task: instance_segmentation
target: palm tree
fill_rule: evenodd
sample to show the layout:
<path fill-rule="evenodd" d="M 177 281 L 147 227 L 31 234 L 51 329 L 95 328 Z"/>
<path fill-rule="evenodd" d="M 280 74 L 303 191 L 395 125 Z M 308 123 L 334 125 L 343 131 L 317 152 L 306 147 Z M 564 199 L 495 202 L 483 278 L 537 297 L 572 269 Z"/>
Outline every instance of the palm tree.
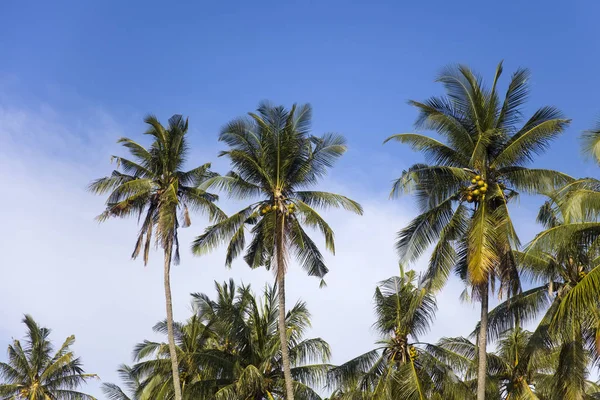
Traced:
<path fill-rule="evenodd" d="M 83 369 L 81 359 L 75 356 L 70 347 L 75 341 L 75 336 L 69 336 L 57 351 L 49 340 L 50 329 L 39 326 L 30 315 L 25 315 L 23 322 L 27 328 L 24 348 L 19 340 L 14 340 L 12 345 L 8 345 L 8 363 L 0 362 L 0 398 L 5 400 L 14 399 L 40 400 L 45 399 L 66 399 L 95 400 L 94 397 L 78 391 L 79 387 L 92 378 L 96 378 L 96 374 L 86 374 Z"/>
<path fill-rule="evenodd" d="M 164 285 L 166 304 L 167 323 L 175 399 L 181 400 L 181 392 L 173 332 L 173 322 L 170 277 L 171 263 L 179 264 L 178 228 L 191 225 L 189 209 L 208 213 L 211 220 L 218 220 L 225 216 L 214 203 L 218 197 L 199 188 L 204 181 L 214 175 L 209 169 L 211 164 L 206 164 L 188 171 L 182 170 L 188 151 L 186 136 L 188 129 L 188 120 L 179 115 L 173 115 L 165 129 L 154 115 L 146 117 L 145 122 L 149 127 L 145 134 L 151 136 L 153 141 L 148 149 L 128 138 L 122 138 L 117 141 L 128 149 L 134 160 L 113 156 L 118 166 L 111 176 L 98 179 L 90 183 L 89 190 L 96 194 L 110 194 L 107 201 L 106 210 L 97 218 L 100 222 L 112 217 L 124 217 L 135 216 L 143 222 L 131 257 L 135 260 L 143 250 L 144 265 L 147 263 L 153 235 L 164 253 Z"/>
<path fill-rule="evenodd" d="M 539 323 L 521 357 L 522 360 L 527 360 L 542 349 L 547 353 L 554 350 L 556 354 L 556 369 L 548 378 L 546 383 L 545 398 L 558 399 L 584 399 L 590 389 L 590 383 L 587 379 L 591 360 L 597 351 L 597 340 L 600 324 L 600 311 L 597 304 L 581 311 L 571 292 L 581 291 L 581 285 L 586 285 L 587 276 L 600 265 L 598 249 L 594 246 L 590 247 L 579 241 L 577 235 L 556 243 L 550 251 L 534 244 L 524 252 L 515 252 L 523 276 L 536 286 L 514 296 L 490 312 L 488 335 L 493 339 L 501 331 L 522 323 L 533 321 L 543 314 Z M 564 188 L 555 194 L 541 207 L 538 218 L 546 230 L 551 230 L 573 223 L 571 205 L 563 200 L 571 195 L 566 193 L 570 188 Z M 568 185 L 572 187 L 580 187 L 583 181 L 578 181 Z"/>
<path fill-rule="evenodd" d="M 253 295 L 249 287 L 243 286 L 237 289 L 231 280 L 229 284 L 217 285 L 217 301 L 212 300 L 205 295 L 195 295 L 195 304 L 206 323 L 218 332 L 219 341 L 213 349 L 207 352 L 207 368 L 217 369 L 219 379 L 205 382 L 209 387 L 214 384 L 219 388 L 214 395 L 216 400 L 251 399 L 282 399 L 286 397 L 287 389 L 282 367 L 283 363 L 280 338 L 278 332 L 278 302 L 277 287 L 266 285 L 260 297 Z M 285 321 L 289 339 L 287 343 L 290 357 L 292 384 L 295 398 L 302 400 L 319 400 L 320 396 L 314 391 L 313 386 L 324 386 L 330 354 L 329 345 L 321 338 L 304 339 L 304 334 L 310 326 L 310 315 L 304 302 L 297 302 L 286 314 Z"/>
<path fill-rule="evenodd" d="M 174 330 L 177 358 L 179 364 L 180 378 L 182 389 L 182 398 L 187 399 L 196 399 L 192 389 L 200 382 L 205 386 L 204 381 L 210 377 L 203 366 L 206 358 L 205 352 L 212 347 L 214 335 L 209 326 L 204 325 L 196 314 L 183 323 L 174 323 Z M 137 392 L 141 400 L 158 398 L 163 399 L 170 399 L 174 398 L 172 378 L 170 363 L 170 349 L 166 343 L 145 340 L 135 346 L 133 354 L 135 363 L 131 370 L 133 377 L 139 382 Z M 155 325 L 153 329 L 156 333 L 169 334 L 164 321 Z"/>
<path fill-rule="evenodd" d="M 596 258 L 598 254 L 597 240 L 600 236 L 600 181 L 590 178 L 585 178 L 573 182 L 554 193 L 553 200 L 560 213 L 561 218 L 556 224 L 552 225 L 536 236 L 529 246 L 528 253 L 552 253 L 556 247 L 564 248 L 568 243 L 571 250 L 578 249 L 591 258 L 592 262 L 586 266 L 585 274 L 577 278 L 576 285 L 571 285 L 570 290 L 565 294 L 557 311 L 557 320 L 579 320 L 581 316 L 598 307 L 597 300 L 600 294 L 600 259 Z M 585 154 L 593 157 L 596 162 L 600 164 L 600 122 L 594 129 L 584 132 L 583 137 L 584 141 L 583 148 Z"/>
<path fill-rule="evenodd" d="M 222 284 L 216 284 L 217 296 L 216 301 L 204 294 L 194 294 L 193 307 L 196 313 L 183 324 L 175 324 L 177 351 L 183 386 L 182 395 L 185 400 L 208 399 L 224 400 L 243 399 L 262 399 L 269 400 L 285 398 L 286 388 L 282 369 L 281 346 L 277 329 L 278 309 L 276 288 L 267 286 L 260 298 L 255 297 L 248 286 L 237 287 L 234 281 Z M 310 315 L 304 303 L 299 302 L 286 314 L 286 324 L 290 337 L 288 344 L 292 367 L 293 386 L 296 398 L 303 400 L 317 400 L 321 398 L 310 386 L 323 384 L 329 365 L 325 364 L 330 356 L 329 345 L 321 339 L 303 339 L 304 333 L 310 326 Z M 137 362 L 127 373 L 123 380 L 135 384 L 130 388 L 138 400 L 153 399 L 169 399 L 173 397 L 167 345 L 159 342 L 145 341 L 135 346 L 134 357 Z M 160 333 L 165 333 L 164 322 L 153 328 Z M 121 397 L 114 397 L 115 400 L 126 399 Z"/>
<path fill-rule="evenodd" d="M 542 107 L 521 127 L 521 107 L 527 98 L 529 71 L 521 68 L 513 75 L 503 101 L 499 97 L 497 84 L 502 72 L 502 62 L 497 67 L 491 90 L 466 66 L 450 67 L 443 71 L 438 80 L 443 83 L 447 93 L 446 97 L 434 97 L 424 102 L 409 102 L 421 112 L 415 126 L 436 131 L 446 140 L 441 141 L 419 134 L 398 134 L 387 139 L 409 144 L 413 149 L 424 152 L 431 164 L 415 164 L 394 183 L 392 196 L 407 192 L 416 192 L 421 214 L 399 233 L 396 247 L 403 262 L 413 262 L 431 245 L 436 244 L 427 272 L 428 286 L 436 290 L 442 288 L 453 268 L 473 290 L 473 297 L 481 303 L 481 334 L 478 339 L 479 355 L 477 400 L 485 399 L 486 353 L 486 335 L 489 292 L 496 280 L 500 281 L 500 289 L 510 295 L 519 291 L 518 276 L 510 249 L 518 246 L 519 242 L 509 213 L 508 204 L 520 191 L 534 194 L 548 191 L 572 180 L 568 176 L 551 170 L 527 168 L 528 163 L 547 148 L 551 141 L 562 132 L 569 123 L 555 107 Z"/>
<path fill-rule="evenodd" d="M 375 292 L 375 310 L 378 318 L 375 326 L 382 337 L 378 348 L 355 358 L 340 366 L 333 368 L 329 374 L 329 381 L 335 391 L 332 398 L 342 400 L 364 399 L 374 400 L 398 398 L 409 400 L 442 399 L 470 399 L 471 395 L 467 388 L 453 371 L 454 367 L 441 362 L 438 356 L 441 350 L 429 344 L 419 342 L 418 336 L 427 332 L 437 307 L 433 295 L 421 287 L 415 285 L 415 271 L 405 272 L 401 269 L 401 277 L 394 277 L 382 282 Z"/>
<path fill-rule="evenodd" d="M 535 335 L 517 326 L 500 334 L 496 351 L 488 354 L 488 378 L 486 382 L 486 398 L 493 400 L 539 400 L 546 397 L 541 397 L 541 393 L 548 391 L 556 365 L 558 353 L 553 349 L 538 347 L 539 343 L 535 342 Z M 467 384 L 475 388 L 477 382 L 472 379 L 476 376 L 478 350 L 477 345 L 466 338 L 459 337 L 455 338 L 443 338 L 430 350 L 443 361 L 454 366 L 454 370 L 464 376 Z"/>
<path fill-rule="evenodd" d="M 245 225 L 249 225 L 252 239 L 247 248 L 244 258 L 251 268 L 263 266 L 274 269 L 278 290 L 279 310 L 278 321 L 287 399 L 293 400 L 293 386 L 285 325 L 285 275 L 291 254 L 296 258 L 309 275 L 322 278 L 328 271 L 319 248 L 305 231 L 304 226 L 316 228 L 324 235 L 327 250 L 334 251 L 333 231 L 322 217 L 314 208 L 341 207 L 362 215 L 362 206 L 349 198 L 336 194 L 310 190 L 334 163 L 346 150 L 345 140 L 340 135 L 328 134 L 321 137 L 310 136 L 311 110 L 310 105 L 294 106 L 289 111 L 281 106 L 275 107 L 263 102 L 258 109 L 258 113 L 249 113 L 250 117 L 233 120 L 222 129 L 219 139 L 230 147 L 220 155 L 229 157 L 233 170 L 225 176 L 215 177 L 207 182 L 206 187 L 216 186 L 226 190 L 237 199 L 257 198 L 258 200 L 226 219 L 210 227 L 193 242 L 193 251 L 199 255 L 204 254 L 224 242 L 228 244 L 225 265 L 230 266 L 233 260 L 246 248 Z"/>

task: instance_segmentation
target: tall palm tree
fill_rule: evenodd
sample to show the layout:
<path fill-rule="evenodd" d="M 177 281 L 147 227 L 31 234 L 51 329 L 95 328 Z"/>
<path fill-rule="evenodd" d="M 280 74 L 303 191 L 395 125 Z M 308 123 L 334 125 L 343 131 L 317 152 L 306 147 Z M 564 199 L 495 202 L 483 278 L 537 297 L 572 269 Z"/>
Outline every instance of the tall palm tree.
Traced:
<path fill-rule="evenodd" d="M 19 340 L 14 340 L 12 344 L 8 346 L 8 363 L 0 362 L 0 398 L 5 400 L 14 399 L 42 400 L 49 399 L 66 399 L 95 400 L 94 397 L 78 391 L 79 387 L 92 378 L 96 378 L 96 374 L 86 374 L 83 369 L 81 359 L 75 356 L 70 347 L 75 341 L 75 336 L 69 336 L 57 351 L 49 340 L 50 329 L 39 326 L 30 315 L 25 315 L 22 322 L 28 327 L 24 347 Z"/>
<path fill-rule="evenodd" d="M 434 296 L 423 288 L 416 285 L 414 271 L 405 272 L 401 268 L 401 275 L 382 282 L 375 292 L 375 309 L 377 317 L 376 327 L 382 338 L 378 341 L 379 347 L 332 369 L 329 373 L 330 384 L 335 391 L 333 398 L 341 400 L 363 399 L 374 400 L 393 399 L 419 400 L 432 399 L 463 400 L 472 398 L 467 387 L 453 371 L 454 365 L 448 365 L 440 361 L 438 355 L 443 351 L 429 344 L 419 342 L 418 336 L 427 332 L 437 309 Z"/>
<path fill-rule="evenodd" d="M 397 134 L 387 139 L 409 144 L 413 149 L 424 153 L 431 164 L 415 164 L 394 183 L 392 196 L 407 192 L 416 192 L 421 214 L 399 233 L 397 247 L 402 261 L 411 262 L 419 258 L 430 245 L 435 244 L 427 275 L 430 288 L 441 289 L 453 268 L 473 290 L 473 297 L 481 302 L 481 333 L 479 337 L 478 400 L 485 399 L 486 353 L 486 323 L 489 293 L 496 281 L 500 281 L 500 289 L 510 294 L 519 291 L 518 276 L 510 249 L 520 244 L 509 213 L 508 203 L 521 191 L 534 194 L 548 191 L 571 180 L 568 176 L 551 170 L 526 168 L 528 164 L 548 147 L 551 141 L 563 131 L 569 123 L 555 107 L 542 107 L 521 126 L 521 108 L 528 95 L 528 70 L 520 69 L 513 75 L 503 100 L 499 97 L 497 84 L 502 72 L 502 62 L 497 67 L 491 88 L 484 86 L 483 81 L 466 66 L 450 67 L 444 70 L 437 80 L 445 86 L 446 96 L 430 98 L 424 102 L 410 101 L 420 112 L 416 127 L 437 131 L 445 140 L 441 141 L 419 134 Z"/>
<path fill-rule="evenodd" d="M 220 155 L 229 157 L 233 170 L 225 176 L 215 177 L 207 182 L 206 187 L 216 186 L 226 190 L 235 197 L 242 200 L 253 198 L 258 200 L 228 218 L 210 227 L 193 242 L 193 251 L 199 255 L 204 254 L 222 243 L 228 243 L 225 265 L 230 266 L 233 260 L 243 252 L 246 245 L 245 226 L 249 224 L 252 239 L 247 248 L 244 258 L 250 267 L 255 268 L 262 266 L 274 270 L 278 291 L 279 313 L 278 321 L 287 399 L 293 400 L 293 385 L 285 326 L 285 277 L 290 255 L 294 256 L 309 275 L 322 278 L 328 271 L 319 248 L 304 230 L 304 226 L 315 228 L 323 233 L 327 250 L 334 251 L 333 231 L 315 208 L 341 207 L 362 215 L 362 206 L 347 197 L 326 192 L 310 190 L 347 149 L 343 136 L 332 134 L 316 137 L 310 134 L 312 108 L 308 105 L 294 106 L 289 111 L 281 106 L 275 107 L 263 102 L 256 113 L 249 113 L 249 118 L 240 118 L 232 121 L 222 129 L 219 139 L 230 147 Z"/>
<path fill-rule="evenodd" d="M 212 221 L 225 217 L 215 204 L 217 196 L 199 188 L 204 181 L 214 175 L 209 169 L 211 164 L 206 164 L 188 171 L 183 170 L 189 148 L 187 143 L 188 121 L 178 114 L 170 118 L 166 128 L 153 116 L 149 116 L 144 119 L 149 129 L 144 133 L 152 138 L 152 143 L 148 149 L 128 138 L 122 138 L 118 140 L 130 153 L 134 160 L 113 156 L 118 166 L 111 176 L 94 180 L 88 188 L 95 194 L 109 194 L 106 205 L 106 210 L 97 218 L 100 222 L 112 217 L 126 217 L 135 216 L 142 222 L 132 256 L 135 260 L 143 250 L 144 265 L 147 263 L 153 235 L 157 245 L 161 247 L 164 253 L 164 284 L 169 341 L 175 400 L 181 400 L 181 392 L 176 351 L 173 333 L 173 322 L 170 277 L 171 263 L 179 264 L 178 228 L 191 225 L 189 209 L 207 212 Z"/>

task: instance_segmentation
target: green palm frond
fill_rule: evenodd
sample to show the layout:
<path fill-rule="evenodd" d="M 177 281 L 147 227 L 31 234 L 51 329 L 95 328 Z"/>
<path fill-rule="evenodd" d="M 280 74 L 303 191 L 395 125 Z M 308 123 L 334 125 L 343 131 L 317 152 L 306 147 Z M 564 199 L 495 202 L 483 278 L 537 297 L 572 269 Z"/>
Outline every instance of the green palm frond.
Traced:
<path fill-rule="evenodd" d="M 543 107 L 536 111 L 520 130 L 513 135 L 491 164 L 491 168 L 499 168 L 507 166 L 521 165 L 526 162 L 532 161 L 535 155 L 541 154 L 548 148 L 551 141 L 560 135 L 570 123 L 570 119 L 565 119 L 560 111 L 553 107 Z"/>
<path fill-rule="evenodd" d="M 8 361 L 0 364 L 0 396 L 5 399 L 16 399 L 20 398 L 37 399 L 63 398 L 68 399 L 95 400 L 94 397 L 78 391 L 86 382 L 98 377 L 94 374 L 86 374 L 83 369 L 81 359 L 76 357 L 71 349 L 75 340 L 74 336 L 68 337 L 57 351 L 49 340 L 50 330 L 40 326 L 30 315 L 25 315 L 22 322 L 26 325 L 27 329 L 24 347 L 19 340 L 14 340 L 12 344 L 8 346 Z"/>
<path fill-rule="evenodd" d="M 417 134 L 398 134 L 388 137 L 383 143 L 393 140 L 410 145 L 413 150 L 423 152 L 428 158 L 428 162 L 434 164 L 442 164 L 451 166 L 453 165 L 459 167 L 468 164 L 469 160 L 464 157 L 464 155 L 441 142 L 426 136 Z"/>
<path fill-rule="evenodd" d="M 342 195 L 332 193 L 315 191 L 299 191 L 295 193 L 295 197 L 309 206 L 321 209 L 325 209 L 330 207 L 337 208 L 342 208 L 346 210 L 351 211 L 362 216 L 363 211 L 362 207 L 356 202 Z"/>
<path fill-rule="evenodd" d="M 453 217 L 452 199 L 450 198 L 428 211 L 423 213 L 414 219 L 408 226 L 398 233 L 396 244 L 396 249 L 402 261 L 412 262 L 419 258 L 425 250 L 437 240 L 445 227 L 449 224 Z"/>

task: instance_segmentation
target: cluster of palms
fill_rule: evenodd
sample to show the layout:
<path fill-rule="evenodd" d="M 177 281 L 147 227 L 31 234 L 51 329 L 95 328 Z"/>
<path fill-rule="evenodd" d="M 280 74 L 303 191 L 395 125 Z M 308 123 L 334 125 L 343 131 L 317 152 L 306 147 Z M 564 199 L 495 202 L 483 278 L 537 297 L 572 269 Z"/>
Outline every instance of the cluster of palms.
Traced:
<path fill-rule="evenodd" d="M 187 399 L 275 399 L 284 397 L 286 390 L 282 364 L 281 342 L 277 331 L 278 319 L 277 289 L 268 285 L 260 296 L 255 296 L 248 286 L 236 287 L 234 281 L 216 285 L 217 296 L 215 301 L 205 294 L 192 294 L 193 314 L 185 323 L 175 325 L 175 338 L 183 396 Z M 298 301 L 286 314 L 285 319 L 288 336 L 288 351 L 291 365 L 292 385 L 297 399 L 319 399 L 318 394 L 310 387 L 323 385 L 329 367 L 326 363 L 330 355 L 329 345 L 321 339 L 303 339 L 304 333 L 310 326 L 310 315 L 304 303 Z M 103 389 L 111 400 L 171 398 L 173 390 L 169 348 L 163 343 L 145 341 L 135 346 L 134 355 L 137 362 L 134 366 L 122 366 L 119 371 L 128 385 L 126 391 L 113 384 L 104 384 Z M 154 328 L 157 332 L 166 333 L 166 323 L 159 323 Z"/>
<path fill-rule="evenodd" d="M 600 398 L 600 389 L 590 380 L 600 352 L 600 221 L 600 182 L 590 178 L 577 179 L 556 171 L 529 166 L 570 123 L 555 107 L 542 107 L 525 120 L 521 110 L 529 94 L 527 69 L 515 71 L 503 96 L 497 86 L 503 70 L 500 63 L 489 87 L 466 66 L 447 68 L 439 77 L 447 95 L 411 103 L 419 112 L 416 127 L 437 132 L 441 140 L 418 134 L 397 134 L 387 139 L 401 142 L 424 154 L 427 162 L 414 165 L 393 183 L 392 195 L 415 194 L 421 213 L 398 234 L 397 247 L 401 265 L 413 263 L 433 248 L 426 271 L 419 276 L 400 267 L 400 275 L 381 283 L 375 292 L 376 327 L 382 336 L 375 349 L 338 366 L 328 365 L 329 347 L 322 339 L 302 339 L 310 318 L 303 302 L 286 311 L 285 286 L 287 266 L 296 261 L 308 274 L 322 279 L 328 271 L 322 253 L 305 228 L 322 232 L 327 250 L 335 251 L 333 231 L 317 210 L 336 206 L 362 215 L 361 205 L 346 197 L 313 189 L 346 149 L 345 138 L 330 133 L 317 138 L 310 133 L 311 109 L 308 105 L 285 108 L 263 103 L 256 112 L 226 124 L 218 138 L 229 147 L 220 154 L 231 161 L 231 171 L 224 176 L 211 171 L 208 164 L 186 171 L 188 120 L 174 115 L 165 127 L 152 115 L 145 120 L 152 143 L 148 148 L 128 138 L 118 140 L 132 154 L 132 159 L 114 156 L 118 169 L 89 185 L 93 193 L 110 195 L 100 219 L 135 216 L 141 223 L 132 258 L 142 255 L 146 263 L 153 243 L 163 249 L 166 320 L 154 328 L 167 336 L 167 343 L 143 342 L 135 348 L 135 365 L 119 368 L 128 389 L 107 383 L 104 388 L 111 399 L 317 399 L 322 388 L 332 393 L 331 399 L 585 399 Z M 199 256 L 225 244 L 227 267 L 240 255 L 251 268 L 264 267 L 273 271 L 276 281 L 257 298 L 248 287 L 228 283 L 217 286 L 217 301 L 204 294 L 193 295 L 194 313 L 184 324 L 173 322 L 170 282 L 170 264 L 180 262 L 178 229 L 189 226 L 194 211 L 206 214 L 212 223 L 192 244 L 193 253 Z M 80 398 L 74 390 L 88 378 L 65 345 L 53 359 L 50 346 L 34 344 L 45 340 L 48 332 L 26 317 L 30 346 L 23 351 L 17 341 L 9 350 L 9 362 L 0 364 L 0 395 L 4 398 Z M 417 337 L 428 331 L 436 310 L 435 297 L 453 272 L 465 283 L 464 297 L 481 304 L 481 320 L 469 338 L 442 338 L 436 343 L 421 343 Z M 509 211 L 519 192 L 547 197 L 537 217 L 544 229 L 528 246 L 521 246 Z M 216 190 L 249 203 L 241 211 L 228 216 L 218 208 Z M 585 133 L 584 150 L 600 161 L 600 129 Z M 506 300 L 489 311 L 489 295 L 496 294 Z M 69 379 L 51 379 L 46 376 L 57 371 Z M 493 352 L 487 342 L 496 344 Z"/>

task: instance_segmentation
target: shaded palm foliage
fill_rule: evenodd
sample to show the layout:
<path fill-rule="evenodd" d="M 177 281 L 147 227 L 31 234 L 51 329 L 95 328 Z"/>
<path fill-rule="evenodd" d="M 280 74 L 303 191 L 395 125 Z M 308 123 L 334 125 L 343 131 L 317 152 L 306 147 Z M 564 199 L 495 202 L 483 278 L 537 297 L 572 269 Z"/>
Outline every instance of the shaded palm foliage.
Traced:
<path fill-rule="evenodd" d="M 499 335 L 496 350 L 488 355 L 488 367 L 486 385 L 486 400 L 548 400 L 571 399 L 593 399 L 600 394 L 598 383 L 584 379 L 583 390 L 565 391 L 563 384 L 565 377 L 558 375 L 567 373 L 568 367 L 564 364 L 565 354 L 571 350 L 570 346 L 547 344 L 540 345 L 536 332 L 530 332 L 517 326 L 504 332 Z M 467 338 L 442 338 L 431 350 L 463 377 L 466 384 L 474 390 L 476 386 L 476 374 L 478 347 Z M 446 352 L 439 353 L 437 348 L 443 348 Z M 591 353 L 586 353 L 583 357 L 589 357 Z M 577 376 L 577 371 L 573 371 L 573 375 Z"/>
<path fill-rule="evenodd" d="M 511 295 L 519 291 L 518 273 L 511 249 L 518 246 L 519 242 L 509 211 L 509 203 L 519 192 L 532 193 L 546 193 L 570 181 L 569 177 L 557 171 L 527 168 L 537 154 L 541 154 L 569 123 L 555 107 L 542 107 L 522 124 L 522 107 L 529 94 L 528 82 L 529 72 L 523 68 L 515 72 L 503 97 L 501 98 L 497 84 L 502 73 L 502 64 L 499 64 L 490 88 L 484 85 L 482 79 L 465 66 L 451 67 L 444 70 L 438 78 L 446 90 L 446 96 L 430 98 L 424 102 L 410 101 L 419 111 L 416 127 L 435 131 L 442 137 L 442 141 L 418 134 L 397 134 L 387 139 L 409 144 L 412 148 L 425 154 L 430 164 L 417 164 L 408 169 L 394 184 L 392 194 L 415 193 L 421 213 L 405 228 L 398 233 L 397 248 L 402 260 L 408 262 L 417 260 L 430 245 L 435 244 L 427 275 L 428 286 L 440 290 L 453 270 L 473 289 L 474 298 L 481 302 L 482 334 L 479 338 L 478 400 L 485 397 L 486 351 L 486 321 L 489 291 L 499 281 L 501 290 Z"/>
<path fill-rule="evenodd" d="M 563 320 L 570 321 L 580 321 L 582 316 L 589 315 L 597 316 L 600 294 L 600 251 L 598 245 L 600 237 L 600 181 L 590 178 L 586 178 L 575 181 L 553 194 L 553 201 L 554 207 L 547 207 L 548 223 L 545 230 L 536 236 L 530 245 L 528 253 L 534 254 L 543 253 L 553 253 L 556 248 L 567 249 L 571 255 L 575 254 L 586 259 L 575 257 L 571 262 L 572 266 L 568 293 L 565 293 L 557 311 L 556 321 L 562 321 L 554 327 L 570 327 L 569 322 L 563 324 Z M 596 162 L 600 162 L 598 149 L 600 145 L 600 125 L 594 129 L 584 133 L 584 152 L 594 158 Z"/>
<path fill-rule="evenodd" d="M 516 252 L 521 271 L 521 275 L 536 286 L 516 295 L 490 312 L 488 334 L 493 338 L 506 329 L 521 323 L 532 322 L 542 316 L 521 358 L 527 360 L 539 351 L 556 352 L 556 366 L 548 381 L 546 399 L 585 399 L 590 386 L 588 379 L 592 362 L 597 361 L 600 317 L 597 303 L 580 313 L 571 293 L 581 291 L 588 274 L 596 269 L 600 262 L 598 249 L 581 242 L 575 235 L 547 249 L 537 245 L 535 240 L 526 252 Z M 549 200 L 542 206 L 538 215 L 538 220 L 548 231 L 572 222 L 571 204 L 564 202 L 566 188 L 552 195 L 555 200 Z M 580 186 L 579 181 L 570 186 Z"/>
<path fill-rule="evenodd" d="M 434 317 L 436 306 L 433 295 L 421 287 L 416 286 L 415 271 L 401 272 L 401 276 L 391 278 L 381 283 L 375 293 L 375 310 L 377 317 L 375 326 L 381 337 L 376 349 L 355 358 L 340 366 L 333 368 L 329 373 L 329 383 L 335 391 L 332 398 L 341 400 L 364 399 L 373 400 L 399 398 L 408 400 L 443 399 L 468 399 L 472 396 L 450 366 L 441 361 L 436 353 L 447 353 L 444 349 L 418 342 L 418 336 L 427 332 Z"/>
<path fill-rule="evenodd" d="M 225 216 L 214 204 L 218 197 L 200 188 L 201 184 L 216 174 L 209 171 L 210 163 L 187 171 L 183 170 L 188 151 L 187 137 L 188 127 L 188 120 L 179 115 L 175 115 L 169 119 L 168 127 L 164 127 L 155 116 L 149 116 L 144 120 L 149 129 L 144 133 L 152 138 L 152 144 L 147 148 L 126 137 L 118 140 L 131 154 L 132 159 L 113 156 L 118 166 L 111 176 L 98 179 L 92 182 L 88 188 L 95 194 L 109 194 L 106 205 L 106 209 L 98 218 L 99 222 L 115 216 L 120 218 L 133 216 L 142 222 L 132 256 L 135 260 L 142 252 L 145 265 L 148 260 L 150 248 L 153 241 L 164 251 L 164 279 L 167 320 L 172 366 L 173 382 L 179 382 L 173 330 L 172 305 L 170 283 L 170 270 L 172 261 L 177 264 L 180 258 L 179 251 L 178 228 L 191 225 L 190 210 L 208 213 L 211 220 L 219 220 Z M 176 384 L 175 391 L 175 400 L 181 400 L 181 390 Z"/>
<path fill-rule="evenodd" d="M 517 327 L 506 331 L 500 334 L 496 351 L 488 354 L 486 389 L 486 400 L 527 400 L 538 399 L 538 386 L 548 384 L 549 373 L 553 370 L 552 353 L 541 349 L 533 354 L 526 355 L 532 345 L 530 332 Z M 473 390 L 476 389 L 478 346 L 466 338 L 460 337 L 456 338 L 442 338 L 436 346 L 445 350 L 447 353 L 440 353 L 440 358 L 451 365 L 464 377 L 465 381 Z"/>
<path fill-rule="evenodd" d="M 8 346 L 8 362 L 0 362 L 0 399 L 7 400 L 11 399 L 48 400 L 52 399 L 61 400 L 94 400 L 94 397 L 80 392 L 79 388 L 89 380 L 97 376 L 93 374 L 86 374 L 83 369 L 81 359 L 75 356 L 70 348 L 75 341 L 75 336 L 69 336 L 57 350 L 49 339 L 50 329 L 38 325 L 31 316 L 27 315 L 22 319 L 27 328 L 26 337 L 23 344 L 18 340 L 14 340 L 12 344 Z"/>
<path fill-rule="evenodd" d="M 175 334 L 183 399 L 212 399 L 216 400 L 251 399 L 279 400 L 285 398 L 286 392 L 281 348 L 277 327 L 278 312 L 277 291 L 272 287 L 266 287 L 260 296 L 256 297 L 247 286 L 238 287 L 232 282 L 216 285 L 217 295 L 215 300 L 204 294 L 193 294 L 194 315 L 184 324 L 175 324 Z M 330 353 L 328 344 L 321 339 L 304 339 L 305 332 L 310 326 L 310 315 L 304 303 L 298 302 L 286 314 L 286 325 L 289 338 L 288 345 L 295 398 L 303 400 L 321 399 L 315 390 L 324 387 Z M 134 356 L 137 363 L 132 367 L 123 370 L 123 377 L 131 393 L 131 400 L 159 399 L 172 399 L 173 395 L 168 346 L 161 342 L 144 341 L 135 347 Z M 124 399 L 119 388 L 111 384 L 111 393 L 116 393 L 114 400 Z M 165 323 L 158 323 L 154 329 L 160 333 L 165 333 Z"/>
<path fill-rule="evenodd" d="M 326 249 L 335 252 L 333 230 L 316 210 L 320 208 L 340 207 L 362 215 L 362 207 L 348 197 L 312 189 L 346 150 L 344 137 L 334 134 L 325 134 L 321 138 L 310 134 L 312 110 L 309 105 L 294 106 L 289 110 L 264 103 L 259 106 L 257 113 L 249 113 L 249 118 L 239 118 L 229 123 L 222 129 L 219 139 L 230 147 L 220 154 L 229 158 L 233 169 L 225 176 L 214 177 L 207 182 L 206 187 L 218 187 L 226 190 L 234 197 L 242 200 L 251 199 L 257 200 L 225 220 L 210 227 L 193 242 L 193 249 L 196 254 L 204 254 L 222 243 L 227 243 L 226 265 L 230 266 L 233 260 L 246 250 L 244 259 L 251 268 L 263 266 L 274 270 L 279 296 L 279 331 L 283 345 L 282 361 L 286 379 L 287 400 L 292 400 L 294 391 L 286 342 L 288 338 L 285 331 L 285 275 L 290 258 L 294 257 L 309 275 L 323 278 L 328 271 L 319 248 L 304 229 L 308 226 L 324 234 Z M 246 246 L 246 225 L 252 237 L 250 243 Z"/>

